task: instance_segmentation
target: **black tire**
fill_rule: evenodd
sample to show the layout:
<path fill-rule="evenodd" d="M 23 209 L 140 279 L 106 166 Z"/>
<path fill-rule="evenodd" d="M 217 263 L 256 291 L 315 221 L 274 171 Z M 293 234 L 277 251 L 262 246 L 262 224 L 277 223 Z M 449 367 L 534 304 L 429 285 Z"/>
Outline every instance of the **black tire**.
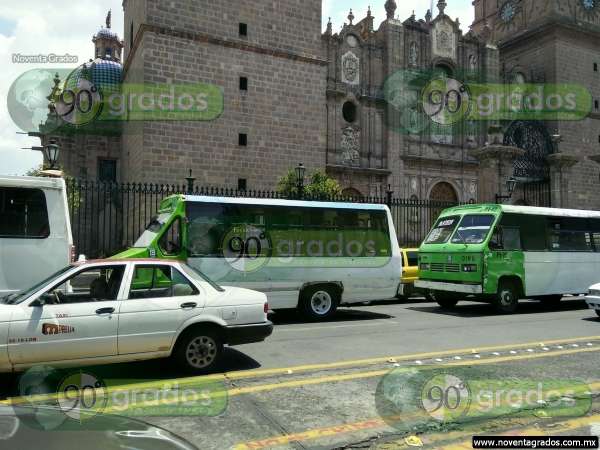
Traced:
<path fill-rule="evenodd" d="M 511 314 L 517 311 L 519 299 L 519 290 L 517 284 L 509 280 L 505 280 L 500 282 L 494 302 L 495 307 L 497 311 L 503 314 Z"/>
<path fill-rule="evenodd" d="M 455 294 L 447 292 L 439 291 L 429 291 L 429 296 L 443 309 L 453 309 L 457 304 L 460 298 Z"/>
<path fill-rule="evenodd" d="M 222 333 L 214 327 L 208 326 L 197 326 L 186 331 L 179 337 L 172 355 L 172 357 L 179 368 L 188 373 L 201 374 L 209 373 L 215 371 L 220 367 L 223 353 L 223 340 Z"/>
<path fill-rule="evenodd" d="M 302 291 L 300 299 L 300 310 L 307 319 L 314 321 L 318 321 L 328 319 L 334 315 L 338 307 L 340 299 L 339 290 L 330 286 L 311 286 Z"/>
<path fill-rule="evenodd" d="M 598 309 L 595 310 L 595 311 L 598 316 L 599 318 L 600 316 L 600 310 Z"/>

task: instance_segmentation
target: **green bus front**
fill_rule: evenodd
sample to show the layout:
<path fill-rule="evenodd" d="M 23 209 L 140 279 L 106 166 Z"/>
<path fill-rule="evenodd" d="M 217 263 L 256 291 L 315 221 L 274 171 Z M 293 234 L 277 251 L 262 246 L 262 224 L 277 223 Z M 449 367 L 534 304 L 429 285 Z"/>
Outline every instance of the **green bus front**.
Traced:
<path fill-rule="evenodd" d="M 499 226 L 502 216 L 502 207 L 498 205 L 466 205 L 448 209 L 443 212 L 421 246 L 419 252 L 420 279 L 415 285 L 420 288 L 428 290 L 431 295 L 440 305 L 445 307 L 454 306 L 458 300 L 469 296 L 474 300 L 493 301 L 497 298 L 501 282 L 509 280 L 516 286 L 523 286 L 524 275 L 523 254 L 516 246 L 511 251 L 510 236 L 504 237 L 507 242 L 504 248 L 500 243 Z"/>

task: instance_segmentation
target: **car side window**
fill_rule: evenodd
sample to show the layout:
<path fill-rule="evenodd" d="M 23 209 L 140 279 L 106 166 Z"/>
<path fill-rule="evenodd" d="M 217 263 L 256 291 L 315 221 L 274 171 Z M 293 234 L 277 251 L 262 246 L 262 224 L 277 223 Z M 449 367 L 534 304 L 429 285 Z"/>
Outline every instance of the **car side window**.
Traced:
<path fill-rule="evenodd" d="M 69 304 L 104 301 L 116 301 L 125 269 L 125 265 L 118 265 L 116 266 L 103 266 L 87 269 L 79 272 L 60 284 L 53 287 L 40 296 L 40 300 L 45 304 Z"/>
<path fill-rule="evenodd" d="M 137 265 L 135 269 L 129 294 L 129 299 L 143 299 L 173 297 L 177 297 L 195 295 L 199 293 L 195 286 L 183 275 L 175 268 L 167 265 L 163 266 L 151 266 Z"/>

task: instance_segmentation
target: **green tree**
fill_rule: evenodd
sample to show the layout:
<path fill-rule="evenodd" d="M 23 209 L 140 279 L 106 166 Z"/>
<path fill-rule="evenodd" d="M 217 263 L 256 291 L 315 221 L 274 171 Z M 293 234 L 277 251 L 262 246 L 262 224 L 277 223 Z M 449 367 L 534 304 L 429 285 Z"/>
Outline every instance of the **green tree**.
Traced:
<path fill-rule="evenodd" d="M 304 196 L 311 198 L 328 198 L 341 195 L 342 190 L 337 180 L 336 180 L 320 170 L 317 170 L 308 177 L 309 182 L 304 185 L 303 192 Z M 295 170 L 291 169 L 280 178 L 277 184 L 277 192 L 282 195 L 289 198 L 297 197 L 298 190 Z"/>

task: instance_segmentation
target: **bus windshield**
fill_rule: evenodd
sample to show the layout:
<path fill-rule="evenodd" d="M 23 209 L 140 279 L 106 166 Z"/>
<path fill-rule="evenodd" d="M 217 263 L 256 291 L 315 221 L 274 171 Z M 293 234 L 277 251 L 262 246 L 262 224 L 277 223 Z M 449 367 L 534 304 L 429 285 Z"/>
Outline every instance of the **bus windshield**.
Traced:
<path fill-rule="evenodd" d="M 135 248 L 146 248 L 150 246 L 155 239 L 165 223 L 169 220 L 171 214 L 166 213 L 154 217 L 150 222 L 146 228 L 144 232 L 138 239 L 133 246 Z"/>
<path fill-rule="evenodd" d="M 475 244 L 480 244 L 484 242 L 488 235 L 495 218 L 493 215 L 465 215 L 462 219 L 451 240 L 452 243 Z"/>
<path fill-rule="evenodd" d="M 452 216 L 450 217 L 444 217 L 438 220 L 437 224 L 435 226 L 431 231 L 427 237 L 425 241 L 426 244 L 441 244 L 446 242 L 452 234 L 456 227 L 460 219 L 460 216 Z"/>

